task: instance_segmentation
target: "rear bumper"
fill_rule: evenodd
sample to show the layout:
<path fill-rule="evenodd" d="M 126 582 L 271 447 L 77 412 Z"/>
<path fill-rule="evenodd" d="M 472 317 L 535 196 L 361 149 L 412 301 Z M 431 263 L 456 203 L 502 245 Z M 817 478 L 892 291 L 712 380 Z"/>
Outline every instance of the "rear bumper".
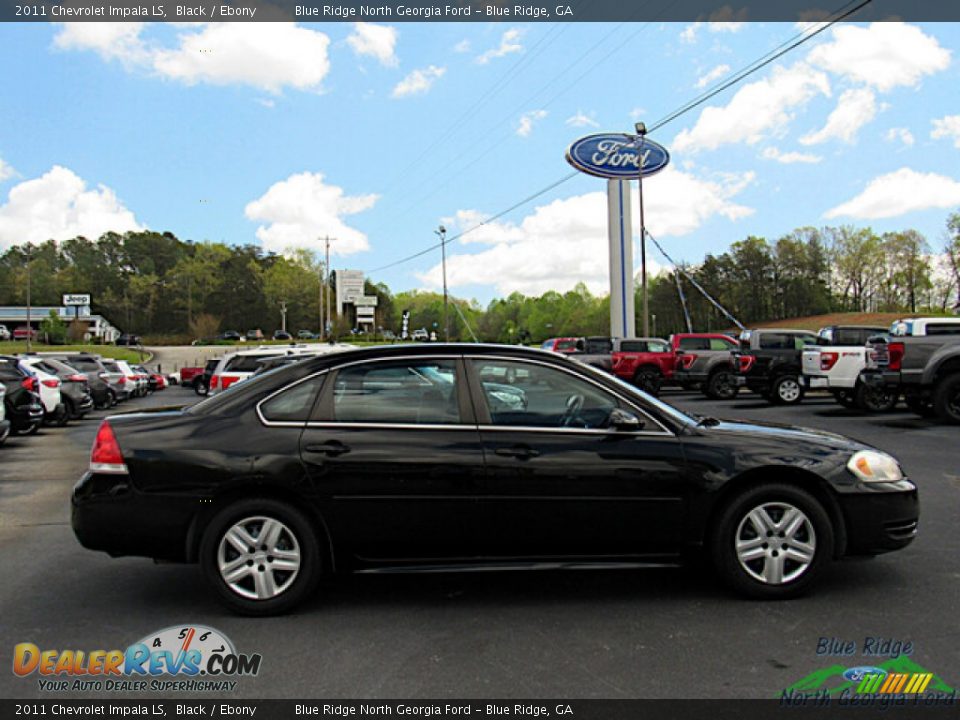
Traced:
<path fill-rule="evenodd" d="M 838 499 L 847 529 L 848 544 L 846 555 L 873 555 L 902 549 L 911 543 L 917 535 L 919 515 L 919 501 L 916 487 L 910 482 L 905 480 L 896 484 L 901 490 L 877 490 L 840 495 Z"/>
<path fill-rule="evenodd" d="M 806 389 L 830 389 L 834 387 L 831 383 L 830 378 L 821 376 L 815 376 L 803 375 L 800 380 Z"/>
<path fill-rule="evenodd" d="M 899 371 L 869 370 L 861 371 L 859 378 L 861 382 L 871 387 L 878 388 L 893 388 L 901 386 L 901 376 Z"/>

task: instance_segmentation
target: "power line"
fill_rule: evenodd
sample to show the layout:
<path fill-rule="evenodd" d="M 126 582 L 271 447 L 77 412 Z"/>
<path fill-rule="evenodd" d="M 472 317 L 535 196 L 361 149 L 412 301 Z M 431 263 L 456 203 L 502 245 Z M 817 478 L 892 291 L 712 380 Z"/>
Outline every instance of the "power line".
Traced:
<path fill-rule="evenodd" d="M 843 20 L 869 4 L 874 0 L 851 0 L 836 11 L 833 17 L 815 30 L 806 30 L 793 36 L 773 50 L 713 87 L 665 116 L 651 126 L 649 133 L 673 121 L 707 101 L 721 92 L 736 84 Z M 502 211 L 456 235 L 444 240 L 448 243 L 463 237 L 530 202 L 578 175 L 579 171 L 574 171 Z M 400 265 L 420 257 L 442 247 L 444 242 L 433 245 L 413 254 L 374 269 L 369 272 L 374 273 Z M 600 60 L 606 60 L 609 54 Z M 592 70 L 595 65 L 586 71 Z"/>

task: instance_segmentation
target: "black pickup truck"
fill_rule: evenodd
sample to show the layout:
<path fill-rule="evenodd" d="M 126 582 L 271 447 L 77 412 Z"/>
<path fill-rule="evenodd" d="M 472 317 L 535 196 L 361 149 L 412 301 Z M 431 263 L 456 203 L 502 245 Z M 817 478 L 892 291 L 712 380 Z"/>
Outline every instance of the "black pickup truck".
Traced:
<path fill-rule="evenodd" d="M 960 425 L 960 335 L 927 335 L 911 337 L 895 337 L 869 354 L 869 366 L 861 372 L 860 380 L 870 386 L 903 393 L 907 406 L 921 415 L 934 415 L 942 421 Z"/>
<path fill-rule="evenodd" d="M 778 328 L 746 330 L 740 334 L 740 350 L 732 352 L 732 361 L 736 372 L 735 381 L 739 386 L 744 386 L 775 404 L 794 404 L 802 401 L 805 391 L 801 378 L 802 373 L 801 356 L 805 346 L 822 344 L 820 338 L 813 332 Z"/>

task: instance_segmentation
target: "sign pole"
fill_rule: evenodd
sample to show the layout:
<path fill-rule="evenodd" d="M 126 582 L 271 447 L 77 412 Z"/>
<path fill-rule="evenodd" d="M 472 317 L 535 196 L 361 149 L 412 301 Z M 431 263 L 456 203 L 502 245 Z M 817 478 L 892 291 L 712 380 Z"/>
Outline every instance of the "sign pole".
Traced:
<path fill-rule="evenodd" d="M 634 303 L 634 285 L 632 227 L 630 193 L 630 181 L 621 179 L 610 179 L 607 183 L 609 266 L 610 276 L 610 337 L 625 338 L 636 338 L 636 331 Z"/>
<path fill-rule="evenodd" d="M 643 123 L 637 123 L 635 127 L 639 140 L 639 147 L 638 151 L 640 158 L 638 174 L 638 186 L 640 221 L 641 278 L 642 294 L 643 336 L 650 337 L 646 256 L 646 240 L 643 183 L 643 168 L 645 156 L 644 147 L 646 128 Z"/>

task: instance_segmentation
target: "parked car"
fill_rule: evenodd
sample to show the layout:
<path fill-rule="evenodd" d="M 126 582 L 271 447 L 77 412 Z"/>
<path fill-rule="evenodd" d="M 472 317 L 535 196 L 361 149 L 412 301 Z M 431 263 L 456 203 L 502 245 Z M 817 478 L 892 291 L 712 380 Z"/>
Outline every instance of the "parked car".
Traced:
<path fill-rule="evenodd" d="M 21 363 L 26 369 L 45 374 L 47 380 L 38 375 L 42 384 L 46 384 L 50 378 L 56 378 L 59 382 L 59 390 L 65 413 L 62 423 L 69 419 L 77 420 L 81 419 L 94 408 L 94 401 L 89 389 L 88 381 L 86 375 L 80 373 L 75 369 L 64 366 L 53 359 L 36 356 L 22 356 Z"/>
<path fill-rule="evenodd" d="M 514 346 L 405 345 L 373 347 L 320 356 L 267 373 L 183 410 L 118 415 L 102 422 L 92 448 L 90 467 L 72 490 L 72 528 L 83 546 L 115 556 L 138 555 L 165 561 L 198 562 L 214 594 L 231 609 L 249 616 L 290 611 L 316 589 L 322 574 L 455 567 L 470 569 L 680 564 L 685 556 L 702 551 L 728 585 L 746 596 L 767 599 L 791 598 L 811 588 L 832 558 L 897 551 L 917 536 L 918 490 L 892 456 L 842 436 L 782 426 L 726 421 L 686 414 L 609 375 L 558 354 Z M 520 379 L 527 406 L 495 404 L 483 376 L 504 374 L 509 366 Z M 397 368 L 407 371 L 411 379 L 396 383 Z"/>
<path fill-rule="evenodd" d="M 659 338 L 631 338 L 627 339 L 614 339 L 611 357 L 611 371 L 618 377 L 632 383 L 645 392 L 654 395 L 658 394 L 664 382 L 672 379 L 675 357 L 667 342 Z"/>
<path fill-rule="evenodd" d="M 541 349 L 555 352 L 568 354 L 576 351 L 578 338 L 574 337 L 559 337 L 548 339 L 541 344 Z"/>
<path fill-rule="evenodd" d="M 220 360 L 210 379 L 209 386 L 209 394 L 216 394 L 225 390 L 235 383 L 239 382 L 248 378 L 259 368 L 259 361 L 274 357 L 285 356 L 294 356 L 312 352 L 317 352 L 316 347 L 308 348 L 303 344 L 295 347 L 275 346 L 265 346 L 248 350 L 243 350 L 226 354 Z M 332 348 L 337 346 L 321 346 L 325 348 Z"/>
<path fill-rule="evenodd" d="M 801 380 L 802 371 L 801 356 L 803 349 L 809 345 L 818 345 L 821 339 L 815 334 L 808 331 L 776 328 L 747 330 L 740 334 L 740 349 L 732 354 L 737 372 L 736 380 L 739 386 L 745 385 L 750 390 L 761 395 L 770 402 L 784 404 L 795 404 L 803 399 L 805 389 Z"/>
<path fill-rule="evenodd" d="M 4 324 L 0 324 L 0 341 L 8 341 L 12 339 L 12 335 L 9 329 Z"/>
<path fill-rule="evenodd" d="M 425 342 L 429 340 L 430 338 L 429 334 L 425 328 L 421 328 L 413 331 L 412 336 L 412 340 L 416 341 Z"/>
<path fill-rule="evenodd" d="M 179 383 L 185 387 L 195 387 L 196 379 L 203 375 L 203 367 L 197 366 L 188 366 L 180 368 L 179 373 Z"/>
<path fill-rule="evenodd" d="M 127 387 L 125 377 L 116 366 L 110 367 L 101 356 L 87 353 L 40 353 L 42 357 L 52 358 L 70 367 L 75 368 L 86 376 L 96 405 L 101 408 L 107 408 L 115 406 L 118 402 L 126 400 L 130 393 L 131 388 Z"/>
<path fill-rule="evenodd" d="M 260 342 L 264 337 L 263 332 L 259 328 L 257 329 L 248 330 L 246 334 L 245 333 L 246 340 Z"/>
<path fill-rule="evenodd" d="M 229 330 L 222 333 L 219 337 L 220 340 L 231 341 L 242 341 L 243 338 L 239 332 L 234 330 Z"/>
<path fill-rule="evenodd" d="M 739 387 L 735 379 L 736 372 L 731 359 L 731 353 L 739 349 L 738 340 L 726 335 L 717 333 L 682 333 L 672 335 L 669 340 L 676 359 L 673 377 L 674 383 L 686 389 L 698 389 L 705 395 L 713 399 L 728 400 L 737 397 Z"/>
<path fill-rule="evenodd" d="M 273 333 L 272 340 L 292 340 L 292 336 L 289 332 L 282 330 L 277 330 Z"/>
<path fill-rule="evenodd" d="M 566 355 L 583 363 L 600 369 L 612 373 L 612 366 L 613 338 L 599 336 L 595 337 L 577 338 L 576 349 Z"/>
<path fill-rule="evenodd" d="M 36 390 L 40 397 L 44 410 L 43 422 L 50 425 L 63 426 L 67 424 L 70 418 L 66 405 L 63 400 L 61 389 L 62 384 L 59 378 L 54 374 L 49 373 L 31 364 L 29 360 L 30 356 L 21 356 L 19 360 L 21 369 L 34 377 L 37 381 Z"/>
<path fill-rule="evenodd" d="M 951 334 L 892 337 L 885 347 L 885 361 L 876 367 L 870 367 L 861 372 L 861 382 L 889 393 L 902 393 L 909 408 L 922 415 L 928 416 L 932 415 L 947 423 L 960 424 L 960 335 Z"/>
<path fill-rule="evenodd" d="M 203 369 L 203 373 L 195 378 L 193 386 L 196 394 L 202 396 L 206 396 L 209 392 L 211 379 L 222 358 L 210 358 Z"/>
<path fill-rule="evenodd" d="M 116 397 L 104 376 L 106 374 L 104 370 L 87 372 L 80 368 L 69 364 L 58 357 L 43 353 L 37 354 L 49 365 L 55 369 L 62 382 L 70 381 L 76 383 L 85 382 L 90 395 L 94 408 L 104 409 L 111 407 L 116 404 Z"/>
<path fill-rule="evenodd" d="M 306 340 L 317 339 L 318 335 L 309 330 L 302 329 L 297 332 L 297 338 L 300 339 Z"/>
<path fill-rule="evenodd" d="M 126 333 L 123 333 L 116 338 L 115 345 L 120 346 L 139 346 L 142 344 L 140 336 Z"/>
<path fill-rule="evenodd" d="M 10 422 L 11 432 L 16 435 L 26 435 L 35 433 L 43 422 L 44 408 L 39 395 L 39 380 L 21 368 L 17 357 L 9 356 L 0 356 L 0 380 L 5 386 L 4 402 L 6 419 Z"/>
<path fill-rule="evenodd" d="M 26 340 L 28 337 L 32 340 L 36 340 L 38 336 L 38 331 L 27 326 L 23 325 L 16 328 L 13 332 L 13 340 L 18 341 Z"/>
<path fill-rule="evenodd" d="M 0 381 L 0 445 L 2 445 L 6 440 L 10 433 L 10 422 L 6 417 L 5 401 L 6 389 L 5 385 Z"/>
<path fill-rule="evenodd" d="M 887 329 L 882 327 L 849 325 L 823 327 L 818 333 L 823 346 L 807 346 L 802 352 L 801 362 L 802 370 L 802 381 L 806 389 L 823 389 L 829 391 L 840 404 L 846 407 L 854 407 L 870 412 L 880 412 L 892 409 L 897 402 L 900 393 L 891 393 L 859 382 L 860 373 L 867 365 L 868 343 L 871 339 L 885 336 Z"/>
<path fill-rule="evenodd" d="M 109 368 L 114 368 L 120 372 L 126 379 L 126 384 L 130 389 L 130 397 L 141 397 L 146 395 L 149 389 L 147 377 L 142 373 L 135 371 L 126 361 L 120 360 L 104 361 Z"/>

